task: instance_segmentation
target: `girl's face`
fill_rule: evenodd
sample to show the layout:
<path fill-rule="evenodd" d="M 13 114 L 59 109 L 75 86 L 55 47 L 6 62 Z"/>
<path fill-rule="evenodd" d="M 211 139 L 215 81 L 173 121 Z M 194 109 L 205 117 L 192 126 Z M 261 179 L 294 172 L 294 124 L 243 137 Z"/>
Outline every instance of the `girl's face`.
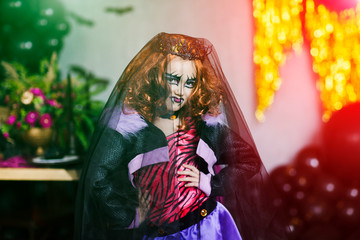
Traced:
<path fill-rule="evenodd" d="M 170 93 L 166 101 L 166 106 L 169 111 L 176 111 L 180 110 L 189 99 L 190 96 L 195 85 L 197 70 L 196 72 L 195 62 L 191 60 L 185 60 L 178 56 L 174 57 L 168 64 L 165 73 L 165 78 L 168 82 L 170 89 Z"/>

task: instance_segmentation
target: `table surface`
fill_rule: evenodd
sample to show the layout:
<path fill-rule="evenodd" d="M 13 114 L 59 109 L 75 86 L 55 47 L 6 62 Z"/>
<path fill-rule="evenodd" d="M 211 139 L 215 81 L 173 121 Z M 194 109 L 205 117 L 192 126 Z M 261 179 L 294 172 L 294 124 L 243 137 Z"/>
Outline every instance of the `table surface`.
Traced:
<path fill-rule="evenodd" d="M 0 168 L 0 180 L 11 181 L 75 181 L 79 180 L 80 175 L 81 171 L 80 169 L 76 169 L 54 168 Z"/>

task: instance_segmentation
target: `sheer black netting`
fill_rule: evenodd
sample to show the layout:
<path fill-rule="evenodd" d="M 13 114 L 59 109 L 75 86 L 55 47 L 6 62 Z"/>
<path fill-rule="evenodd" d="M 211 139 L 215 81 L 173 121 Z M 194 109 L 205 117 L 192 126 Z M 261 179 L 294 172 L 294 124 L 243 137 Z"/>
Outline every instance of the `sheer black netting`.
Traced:
<path fill-rule="evenodd" d="M 147 43 L 129 64 L 118 81 L 99 119 L 83 169 L 78 192 L 75 222 L 75 239 L 233 239 L 260 240 L 285 239 L 285 229 L 279 209 L 273 205 L 276 195 L 260 158 L 244 118 L 224 75 L 214 48 L 210 42 L 205 39 L 188 37 L 184 35 L 160 33 Z"/>

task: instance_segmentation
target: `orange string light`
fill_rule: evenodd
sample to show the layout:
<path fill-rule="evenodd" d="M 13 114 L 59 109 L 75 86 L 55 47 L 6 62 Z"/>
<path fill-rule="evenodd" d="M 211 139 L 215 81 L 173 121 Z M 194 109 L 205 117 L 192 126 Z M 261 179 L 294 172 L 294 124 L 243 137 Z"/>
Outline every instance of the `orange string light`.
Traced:
<path fill-rule="evenodd" d="M 254 38 L 254 49 L 253 60 L 255 64 L 255 75 L 257 95 L 257 107 L 255 115 L 259 121 L 264 121 L 265 117 L 264 112 L 273 102 L 275 92 L 278 90 L 281 84 L 281 78 L 279 75 L 279 66 L 285 62 L 286 58 L 286 54 L 292 50 L 301 51 L 303 42 L 302 29 L 300 14 L 303 10 L 302 0 L 253 0 L 253 14 L 255 21 L 256 32 Z"/>
<path fill-rule="evenodd" d="M 313 71 L 319 75 L 316 84 L 319 91 L 324 110 L 322 118 L 324 122 L 328 120 L 333 112 L 339 110 L 346 105 L 360 100 L 360 3 L 356 8 L 344 10 L 338 13 L 330 11 L 323 5 L 316 6 L 313 0 L 305 0 L 306 5 L 305 14 L 305 33 L 310 42 L 310 53 L 313 59 Z M 255 66 L 255 77 L 257 96 L 257 108 L 255 114 L 258 121 L 264 121 L 265 117 L 264 112 L 273 102 L 274 96 L 281 84 L 281 78 L 279 74 L 279 68 L 286 60 L 286 55 L 293 50 L 301 51 L 303 40 L 300 14 L 303 10 L 303 0 L 253 0 L 253 12 L 256 30 L 254 38 L 254 50 L 253 59 Z"/>
<path fill-rule="evenodd" d="M 344 106 L 352 102 L 359 101 L 360 95 L 360 14 L 360 4 L 354 9 L 344 10 L 338 13 L 329 11 L 323 4 L 316 7 L 313 0 L 306 0 L 306 6 L 305 25 L 307 36 L 310 41 L 310 53 L 313 59 L 313 71 L 318 74 L 317 85 L 323 105 L 324 111 L 322 119 L 325 121 L 329 120 L 333 112 L 339 110 Z"/>

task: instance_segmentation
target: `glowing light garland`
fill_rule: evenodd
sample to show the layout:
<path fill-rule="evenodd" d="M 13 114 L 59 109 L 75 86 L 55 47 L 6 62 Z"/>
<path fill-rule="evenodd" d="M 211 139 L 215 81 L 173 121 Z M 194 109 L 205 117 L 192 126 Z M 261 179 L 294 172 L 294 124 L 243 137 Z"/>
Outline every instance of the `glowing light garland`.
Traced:
<path fill-rule="evenodd" d="M 360 3 L 356 8 L 344 10 L 338 13 L 329 11 L 324 5 L 315 6 L 314 0 L 304 0 L 306 4 L 305 15 L 305 33 L 310 42 L 310 53 L 313 59 L 313 71 L 319 75 L 316 84 L 319 91 L 324 110 L 322 118 L 324 122 L 328 120 L 333 112 L 352 102 L 360 101 Z M 303 43 L 301 16 L 303 0 L 253 0 L 253 14 L 255 21 L 256 30 L 254 38 L 254 51 L 253 60 L 255 64 L 255 77 L 258 103 L 255 115 L 260 122 L 265 120 L 264 112 L 273 102 L 274 96 L 281 84 L 281 78 L 279 74 L 279 67 L 286 61 L 286 56 L 291 50 L 300 51 Z"/>
<path fill-rule="evenodd" d="M 285 62 L 286 58 L 286 53 L 292 50 L 301 51 L 303 41 L 302 30 L 302 25 L 300 15 L 303 9 L 302 0 L 253 0 L 253 15 L 255 19 L 256 32 L 254 38 L 254 48 L 253 60 L 255 64 L 255 75 L 257 94 L 257 101 L 258 103 L 255 115 L 259 121 L 264 121 L 264 111 L 272 104 L 275 92 L 278 90 L 281 84 L 281 79 L 279 75 L 279 66 Z"/>
<path fill-rule="evenodd" d="M 307 35 L 310 41 L 311 47 L 310 53 L 313 59 L 313 71 L 318 74 L 317 87 L 321 94 L 320 96 L 324 106 L 323 121 L 327 121 L 333 112 L 339 110 L 344 106 L 352 102 L 359 101 L 360 95 L 360 4 L 354 9 L 343 10 L 339 13 L 329 11 L 322 5 L 315 7 L 314 0 L 306 0 L 306 7 L 305 23 Z"/>

